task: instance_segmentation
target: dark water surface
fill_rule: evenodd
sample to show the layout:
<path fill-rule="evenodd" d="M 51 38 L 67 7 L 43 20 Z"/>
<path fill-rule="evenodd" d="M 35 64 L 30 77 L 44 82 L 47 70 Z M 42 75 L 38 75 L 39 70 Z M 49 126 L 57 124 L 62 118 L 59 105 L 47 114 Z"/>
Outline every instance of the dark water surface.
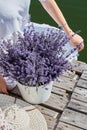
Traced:
<path fill-rule="evenodd" d="M 63 13 L 69 25 L 72 29 L 74 31 L 81 30 L 81 31 L 80 35 L 84 38 L 85 42 L 85 49 L 81 52 L 80 53 L 79 60 L 83 61 L 87 63 L 87 0 L 56 0 L 56 1 Z M 42 7 L 40 3 L 40 2 L 37 1 L 39 0 L 30 0 L 32 1 L 31 4 L 30 12 L 31 14 L 31 21 L 33 21 L 39 23 L 45 23 L 58 27 L 57 25 L 46 12 Z"/>

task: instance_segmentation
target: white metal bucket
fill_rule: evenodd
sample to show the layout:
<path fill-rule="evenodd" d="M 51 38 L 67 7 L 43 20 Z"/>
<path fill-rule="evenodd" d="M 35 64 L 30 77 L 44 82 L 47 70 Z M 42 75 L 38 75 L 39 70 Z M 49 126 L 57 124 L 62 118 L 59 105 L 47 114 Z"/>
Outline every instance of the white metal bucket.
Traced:
<path fill-rule="evenodd" d="M 23 85 L 18 82 L 17 85 L 21 94 L 23 98 L 23 99 L 32 104 L 39 104 L 44 102 L 47 101 L 51 94 L 52 87 L 53 83 L 53 81 L 52 81 L 48 84 L 39 86 L 38 89 L 38 91 L 36 91 L 36 87 L 32 87 L 28 86 L 28 87 Z"/>

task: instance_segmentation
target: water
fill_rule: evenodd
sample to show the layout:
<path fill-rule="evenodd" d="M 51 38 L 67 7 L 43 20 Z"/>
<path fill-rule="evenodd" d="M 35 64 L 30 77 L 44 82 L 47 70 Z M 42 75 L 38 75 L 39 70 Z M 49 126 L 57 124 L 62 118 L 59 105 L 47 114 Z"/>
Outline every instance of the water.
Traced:
<path fill-rule="evenodd" d="M 74 31 L 81 30 L 81 31 L 80 35 L 84 38 L 85 45 L 85 49 L 81 52 L 80 53 L 79 60 L 82 61 L 86 62 L 87 64 L 87 44 L 86 46 L 87 38 L 87 0 L 56 0 L 56 1 L 63 13 L 69 25 L 72 29 Z M 30 11 L 31 15 L 31 20 L 38 23 L 46 23 L 51 25 L 54 26 L 58 27 L 58 26 L 46 12 L 42 7 L 40 3 L 39 4 L 38 0 L 32 0 L 31 5 Z"/>

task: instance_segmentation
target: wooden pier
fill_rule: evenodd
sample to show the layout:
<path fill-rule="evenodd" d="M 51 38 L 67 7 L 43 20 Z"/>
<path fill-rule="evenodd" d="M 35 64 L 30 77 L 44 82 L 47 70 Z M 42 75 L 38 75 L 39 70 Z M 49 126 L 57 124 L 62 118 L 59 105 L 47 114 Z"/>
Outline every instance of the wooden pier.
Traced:
<path fill-rule="evenodd" d="M 77 61 L 73 63 L 74 68 L 72 69 L 75 71 L 71 72 L 67 72 L 63 74 L 64 75 L 60 77 L 61 81 L 60 83 L 56 82 L 54 82 L 53 88 L 51 96 L 48 101 L 41 105 L 42 106 L 37 106 L 44 115 L 47 121 L 48 125 L 48 130 L 87 130 L 87 64 L 79 61 L 77 63 Z"/>
<path fill-rule="evenodd" d="M 73 72 L 67 72 L 63 74 L 60 78 L 60 81 L 62 82 L 54 82 L 52 92 L 50 98 L 44 103 L 40 105 L 35 105 L 35 107 L 39 109 L 41 111 L 45 118 L 47 122 L 48 128 L 48 130 L 87 130 L 87 64 L 79 61 L 75 61 L 76 62 L 73 62 L 74 69 L 73 67 Z M 10 99 L 7 98 L 6 102 L 2 102 L 4 101 L 0 100 L 0 107 L 5 106 L 3 105 L 9 104 L 9 102 L 13 104 L 14 100 L 17 104 L 24 106 L 30 105 L 21 99 L 20 97 L 15 97 L 13 94 L 13 98 L 12 95 Z M 3 97 L 1 93 L 0 95 L 0 99 L 4 98 Z"/>

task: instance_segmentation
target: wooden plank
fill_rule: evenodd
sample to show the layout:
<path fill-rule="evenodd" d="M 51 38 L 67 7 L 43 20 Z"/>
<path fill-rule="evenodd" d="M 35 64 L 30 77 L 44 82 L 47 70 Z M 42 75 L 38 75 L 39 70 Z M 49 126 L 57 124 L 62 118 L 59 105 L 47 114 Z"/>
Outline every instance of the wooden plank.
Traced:
<path fill-rule="evenodd" d="M 87 130 L 87 115 L 82 113 L 77 112 L 69 109 L 65 109 L 65 110 L 62 115 L 60 119 L 61 121 L 67 123 L 78 127 L 82 129 Z"/>
<path fill-rule="evenodd" d="M 15 98 L 14 97 L 3 94 L 0 94 L 0 107 L 3 109 L 8 106 L 13 105 L 15 101 Z"/>
<path fill-rule="evenodd" d="M 42 114 L 49 116 L 53 118 L 57 118 L 59 116 L 59 112 L 54 111 L 48 108 L 38 105 L 34 107 L 37 107 L 39 109 Z"/>
<path fill-rule="evenodd" d="M 83 74 L 87 74 L 87 67 L 83 72 Z"/>
<path fill-rule="evenodd" d="M 82 112 L 86 114 L 87 114 L 87 103 L 82 102 L 74 99 L 71 99 L 70 103 L 68 104 L 68 108 L 71 108 L 80 112 Z"/>
<path fill-rule="evenodd" d="M 87 103 L 87 98 L 81 96 L 81 95 L 77 93 L 73 93 L 72 98 L 83 102 Z"/>
<path fill-rule="evenodd" d="M 76 87 L 73 94 L 72 93 L 72 98 L 83 102 L 87 103 L 87 89 Z"/>
<path fill-rule="evenodd" d="M 80 78 L 84 80 L 87 80 L 87 73 L 82 73 L 81 77 Z"/>
<path fill-rule="evenodd" d="M 53 119 L 52 117 L 45 115 L 44 116 L 45 118 L 47 123 L 48 129 L 49 130 L 54 130 L 54 128 L 56 124 L 56 119 Z"/>
<path fill-rule="evenodd" d="M 49 109 L 53 109 L 59 111 L 63 111 L 68 101 L 67 98 L 63 97 L 64 96 L 59 96 L 55 94 L 51 94 L 50 98 L 48 99 L 49 100 L 42 104 L 45 106 L 51 108 Z"/>
<path fill-rule="evenodd" d="M 62 96 L 66 95 L 66 91 L 60 88 L 53 86 L 52 91 L 52 93 L 57 94 Z"/>
<path fill-rule="evenodd" d="M 74 93 L 77 93 L 85 97 L 87 97 L 87 89 L 78 87 L 77 86 L 74 90 Z"/>
<path fill-rule="evenodd" d="M 83 70 L 87 69 L 87 64 L 83 62 L 79 61 L 73 61 L 72 63 L 73 69 L 76 73 L 81 74 L 82 74 Z"/>
<path fill-rule="evenodd" d="M 87 88 L 87 80 L 79 79 L 78 84 L 77 82 L 77 86 L 81 87 L 82 88 Z"/>
<path fill-rule="evenodd" d="M 62 77 L 60 80 L 60 82 L 55 81 L 53 82 L 53 86 L 63 89 L 69 92 L 72 92 L 74 88 L 77 81 L 66 77 Z"/>
<path fill-rule="evenodd" d="M 63 76 L 73 79 L 78 79 L 80 77 L 74 72 L 76 71 L 67 71 L 65 72 L 64 72 L 62 76 Z M 60 77 L 61 77 L 61 76 L 60 75 Z"/>
<path fill-rule="evenodd" d="M 60 121 L 56 129 L 57 130 L 84 130 L 77 127 L 64 123 Z"/>

